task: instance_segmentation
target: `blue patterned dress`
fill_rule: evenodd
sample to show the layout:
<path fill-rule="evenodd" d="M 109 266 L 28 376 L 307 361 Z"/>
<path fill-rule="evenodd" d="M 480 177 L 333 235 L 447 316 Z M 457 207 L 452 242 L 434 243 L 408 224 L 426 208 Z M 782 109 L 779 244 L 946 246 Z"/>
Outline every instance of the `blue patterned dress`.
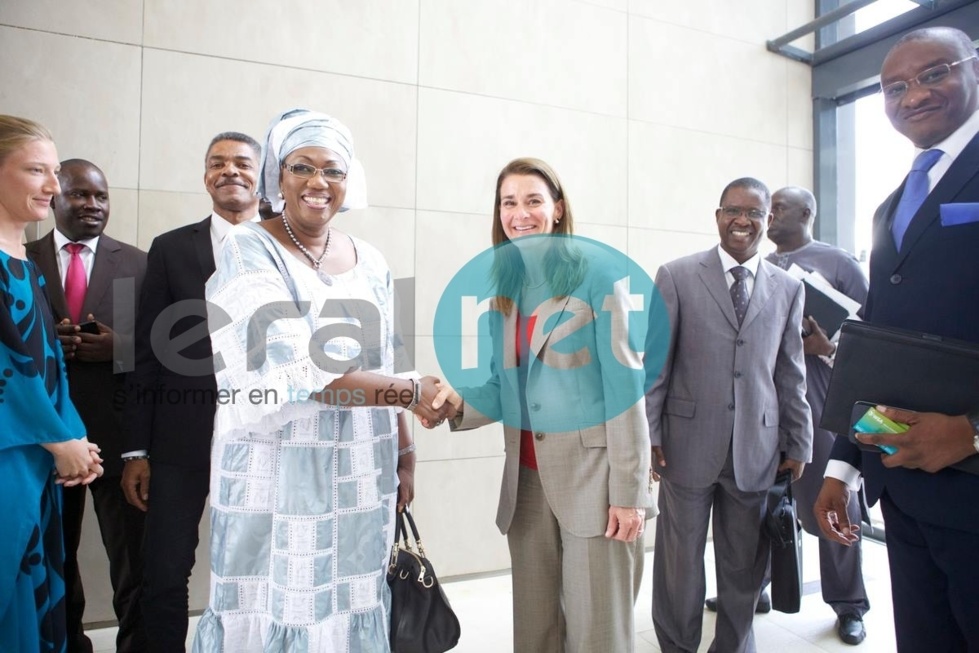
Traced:
<path fill-rule="evenodd" d="M 211 466 L 211 587 L 209 607 L 200 620 L 194 644 L 194 652 L 387 653 L 390 594 L 384 577 L 392 539 L 396 501 L 397 419 L 394 408 L 339 408 L 310 399 L 308 394 L 323 389 L 353 364 L 331 365 L 316 354 L 326 352 L 333 361 L 354 361 L 362 369 L 392 376 L 397 343 L 393 330 L 392 279 L 384 259 L 372 246 L 354 238 L 358 264 L 345 274 L 321 275 L 290 255 L 258 224 L 245 223 L 232 229 L 225 242 L 219 266 L 207 285 L 207 298 L 224 313 L 209 315 L 219 392 Z"/>
<path fill-rule="evenodd" d="M 0 451 L 0 504 L 5 532 L 0 537 L 0 651 L 60 652 L 66 649 L 63 565 L 63 544 L 60 513 L 61 493 L 53 478 L 53 457 L 39 445 L 82 437 L 86 430 L 69 398 L 64 363 L 44 289 L 44 281 L 33 263 L 0 252 Z"/>

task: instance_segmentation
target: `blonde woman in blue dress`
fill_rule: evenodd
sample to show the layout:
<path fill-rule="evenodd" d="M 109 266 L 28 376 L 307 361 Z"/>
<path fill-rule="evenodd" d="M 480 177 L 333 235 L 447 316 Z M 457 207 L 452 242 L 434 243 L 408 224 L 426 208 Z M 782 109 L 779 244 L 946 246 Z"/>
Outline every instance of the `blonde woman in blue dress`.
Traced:
<path fill-rule="evenodd" d="M 50 200 L 61 191 L 56 174 L 60 167 L 52 136 L 43 126 L 22 118 L 0 114 L 0 512 L 3 516 L 4 532 L 0 540 L 0 651 L 65 651 L 67 645 L 65 617 L 60 485 L 88 484 L 103 473 L 97 447 L 85 439 L 85 428 L 69 397 L 63 357 L 46 294 L 44 277 L 28 258 L 23 244 L 26 227 L 47 218 Z"/>

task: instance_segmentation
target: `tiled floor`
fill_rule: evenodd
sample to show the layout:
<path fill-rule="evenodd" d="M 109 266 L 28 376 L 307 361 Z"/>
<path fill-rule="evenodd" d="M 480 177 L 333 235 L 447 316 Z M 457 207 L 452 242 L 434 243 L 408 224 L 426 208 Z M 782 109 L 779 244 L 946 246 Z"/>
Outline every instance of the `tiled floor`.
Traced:
<path fill-rule="evenodd" d="M 886 552 L 883 546 L 868 541 L 864 546 L 864 573 L 872 609 L 864 618 L 868 636 L 862 646 L 854 647 L 842 643 L 835 633 L 835 614 L 820 599 L 817 582 L 808 582 L 800 614 L 787 614 L 776 612 L 756 616 L 754 625 L 758 650 L 763 653 L 805 653 L 863 651 L 878 653 L 895 650 Z M 510 583 L 509 573 L 444 583 L 445 590 L 462 624 L 462 636 L 456 651 L 463 653 L 502 653 L 511 650 L 512 633 Z M 659 652 L 651 618 L 652 551 L 647 555 L 643 584 L 635 610 L 639 640 L 636 653 Z M 817 542 L 807 535 L 804 547 L 804 578 L 808 581 L 818 580 Z M 114 652 L 115 627 L 89 632 L 97 653 Z M 705 610 L 703 641 L 700 650 L 706 651 L 713 635 L 714 615 Z M 714 594 L 713 557 L 708 545 L 707 564 L 708 595 Z M 197 619 L 193 618 L 187 645 L 189 649 Z"/>

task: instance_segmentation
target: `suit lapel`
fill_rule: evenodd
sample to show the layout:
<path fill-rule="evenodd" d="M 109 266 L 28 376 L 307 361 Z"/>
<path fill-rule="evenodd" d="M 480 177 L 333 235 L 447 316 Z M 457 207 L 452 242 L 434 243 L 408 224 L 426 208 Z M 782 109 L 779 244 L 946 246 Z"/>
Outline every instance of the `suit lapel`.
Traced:
<path fill-rule="evenodd" d="M 716 247 L 705 252 L 700 262 L 701 267 L 699 271 L 699 275 L 708 292 L 718 305 L 721 311 L 735 330 L 739 329 L 732 299 Z"/>
<path fill-rule="evenodd" d="M 205 283 L 214 272 L 216 268 L 210 234 L 210 224 L 212 217 L 210 216 L 194 226 L 193 243 L 203 279 Z"/>
<path fill-rule="evenodd" d="M 875 216 L 873 226 L 873 250 L 875 255 L 885 255 L 890 260 L 895 260 L 898 254 L 891 231 L 891 225 L 894 212 L 903 193 L 904 183 L 884 201 Z"/>
<path fill-rule="evenodd" d="M 503 364 L 504 370 L 511 370 L 517 367 L 518 364 L 516 352 L 516 344 L 518 317 L 519 312 L 515 304 L 511 309 L 509 314 L 504 316 L 503 323 Z"/>
<path fill-rule="evenodd" d="M 547 343 L 554 331 L 554 327 L 546 333 L 542 332 L 546 322 L 551 322 L 556 325 L 561 323 L 561 317 L 570 299 L 570 295 L 560 299 L 551 299 L 547 301 L 542 305 L 545 309 L 544 311 L 537 311 L 538 317 L 531 338 L 529 346 L 532 356 L 530 360 L 532 366 L 539 357 L 541 351 Z"/>
<path fill-rule="evenodd" d="M 69 315 L 58 265 L 54 239 L 53 230 L 42 238 L 37 249 L 37 263 L 45 279 L 46 284 L 45 288 L 57 322 Z"/>
<path fill-rule="evenodd" d="M 94 314 L 106 292 L 110 291 L 116 272 L 121 247 L 118 242 L 108 236 L 102 235 L 99 240 L 95 254 L 93 267 L 84 299 L 80 321 L 85 321 L 90 313 Z M 95 315 L 96 319 L 104 322 L 112 316 Z"/>
<path fill-rule="evenodd" d="M 898 265 L 902 262 L 915 243 L 934 221 L 939 219 L 941 205 L 952 201 L 970 179 L 979 174 L 979 134 L 977 134 L 953 162 L 951 166 L 925 200 L 910 223 L 902 241 L 902 247 L 898 259 Z M 890 224 L 893 211 L 889 208 L 887 224 Z"/>
<path fill-rule="evenodd" d="M 778 282 L 774 278 L 775 273 L 772 266 L 763 260 L 760 260 L 750 299 L 741 329 L 747 328 L 751 323 L 762 311 Z"/>

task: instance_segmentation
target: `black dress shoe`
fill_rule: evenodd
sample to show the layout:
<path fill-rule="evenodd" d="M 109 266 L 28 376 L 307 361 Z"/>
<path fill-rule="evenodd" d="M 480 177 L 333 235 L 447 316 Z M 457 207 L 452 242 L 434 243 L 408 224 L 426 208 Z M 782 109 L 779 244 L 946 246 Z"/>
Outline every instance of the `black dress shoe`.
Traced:
<path fill-rule="evenodd" d="M 837 629 L 840 639 L 845 643 L 852 645 L 857 645 L 864 641 L 866 634 L 865 628 L 861 617 L 854 614 L 844 614 L 839 616 Z"/>
<path fill-rule="evenodd" d="M 771 610 L 771 600 L 768 592 L 762 592 L 756 605 L 755 612 L 761 614 L 769 613 Z M 705 607 L 712 612 L 717 612 L 717 597 L 710 597 L 705 600 Z"/>

